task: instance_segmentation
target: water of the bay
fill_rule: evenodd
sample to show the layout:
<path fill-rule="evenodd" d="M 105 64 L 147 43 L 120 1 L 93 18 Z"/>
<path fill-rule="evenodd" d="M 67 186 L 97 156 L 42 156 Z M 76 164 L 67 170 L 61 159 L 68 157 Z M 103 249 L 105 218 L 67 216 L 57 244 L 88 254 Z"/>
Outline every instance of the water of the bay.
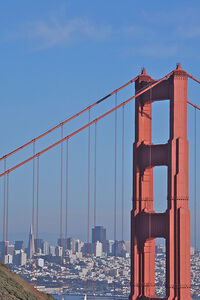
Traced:
<path fill-rule="evenodd" d="M 66 296 L 66 300 L 84 300 L 84 296 L 68 295 Z M 95 295 L 95 300 L 112 300 L 115 298 L 113 297 L 102 297 L 104 296 L 100 297 L 96 296 Z M 65 300 L 65 295 L 64 295 L 59 298 L 59 295 L 54 295 L 56 294 L 52 295 L 55 299 L 60 300 Z M 94 299 L 91 295 L 91 298 L 90 296 L 86 299 L 91 300 L 93 300 Z M 128 300 L 128 298 L 126 299 L 127 298 L 123 298 L 124 300 Z M 117 299 L 116 297 L 115 299 Z"/>
<path fill-rule="evenodd" d="M 64 295 L 59 298 L 59 295 L 53 295 L 55 299 L 60 300 L 84 300 L 84 296 L 68 295 L 67 295 L 65 299 L 65 295 Z M 95 296 L 95 300 L 114 300 L 114 297 L 99 297 Z M 89 295 L 88 300 L 93 300 L 93 299 L 92 295 L 91 298 Z M 200 298 L 193 298 L 193 300 L 197 300 Z M 128 300 L 128 298 L 126 299 L 127 298 L 123 298 L 124 300 Z M 121 297 L 117 298 L 120 299 L 120 298 Z M 116 297 L 115 299 L 117 299 Z"/>

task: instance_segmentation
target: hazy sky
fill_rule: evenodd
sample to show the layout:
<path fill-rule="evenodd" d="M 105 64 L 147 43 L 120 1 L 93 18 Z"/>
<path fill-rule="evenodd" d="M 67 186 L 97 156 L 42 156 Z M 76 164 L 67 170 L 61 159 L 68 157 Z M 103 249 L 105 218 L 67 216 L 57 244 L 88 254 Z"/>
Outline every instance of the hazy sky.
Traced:
<path fill-rule="evenodd" d="M 85 107 L 137 75 L 144 65 L 153 78 L 159 78 L 175 68 L 177 62 L 181 62 L 183 68 L 199 78 L 200 56 L 200 21 L 199 17 L 200 5 L 199 1 L 164 1 L 156 0 L 152 1 L 86 0 L 33 0 L 7 0 L 0 3 L 0 94 L 1 104 L 0 133 L 1 143 L 0 154 L 3 155 Z M 106 226 L 109 238 L 113 238 L 114 152 L 114 115 L 100 122 L 97 127 L 98 136 L 97 165 L 97 224 Z M 85 239 L 87 226 L 87 131 L 69 141 L 69 234 Z M 60 171 L 60 146 L 40 159 L 40 217 L 39 221 L 40 235 L 54 240 L 59 231 Z M 28 232 L 31 221 L 32 183 L 32 163 L 10 175 L 9 222 L 10 238 L 22 236 Z M 133 115 L 133 104 L 129 104 L 125 109 L 126 120 L 125 129 L 125 206 L 126 213 L 125 236 L 129 240 L 129 211 L 131 207 L 132 184 L 132 145 L 134 136 Z M 169 103 L 153 104 L 153 141 L 163 143 L 168 141 Z M 155 168 L 155 209 L 162 212 L 166 206 L 166 168 Z M 193 214 L 194 188 L 194 111 L 189 107 L 188 114 L 188 136 L 190 144 L 190 204 Z M 121 174 L 121 109 L 118 114 L 118 172 L 117 179 L 118 239 L 121 235 Z M 190 100 L 200 105 L 200 86 L 190 81 L 188 95 Z M 92 128 L 91 148 L 91 209 L 93 209 L 93 172 L 94 150 L 94 128 Z M 65 127 L 64 132 L 66 134 L 86 123 L 88 119 L 87 113 L 77 123 Z M 91 118 L 108 109 L 114 104 L 114 97 L 107 104 L 91 112 Z M 36 150 L 41 149 L 61 136 L 59 132 L 36 146 Z M 25 151 L 15 159 L 7 161 L 9 166 L 32 154 L 31 146 L 29 151 Z M 134 85 L 119 95 L 118 102 L 134 94 Z M 0 210 L 2 213 L 3 197 L 3 183 L 1 179 L 1 193 Z M 200 163 L 198 159 L 197 174 L 198 179 Z M 200 117 L 198 112 L 198 129 L 200 124 Z M 199 199 L 200 191 L 198 186 L 197 199 Z M 91 211 L 91 226 L 94 218 Z M 200 150 L 198 141 L 198 155 Z"/>

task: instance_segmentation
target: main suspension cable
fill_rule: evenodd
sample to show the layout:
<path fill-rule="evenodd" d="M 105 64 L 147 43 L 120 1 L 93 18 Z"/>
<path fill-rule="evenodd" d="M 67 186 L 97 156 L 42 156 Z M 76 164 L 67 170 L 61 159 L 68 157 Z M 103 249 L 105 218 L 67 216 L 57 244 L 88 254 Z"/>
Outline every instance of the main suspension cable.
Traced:
<path fill-rule="evenodd" d="M 52 132 L 76 118 L 85 112 L 94 107 L 105 100 L 118 92 L 137 80 L 138 78 L 138 76 L 137 76 L 119 88 L 108 94 L 102 98 L 91 105 L 82 110 L 76 114 L 60 123 L 33 139 L 19 147 L 9 153 L 5 155 L 0 158 L 0 161 L 3 160 L 30 145 L 42 138 Z M 200 81 L 191 75 L 187 73 L 188 77 L 189 77 L 199 83 L 200 83 Z M 173 72 L 173 71 L 167 75 L 170 75 L 165 77 L 165 78 L 169 77 Z M 194 105 L 188 101 L 187 102 L 192 105 Z M 200 109 L 199 107 L 196 108 Z"/>
<path fill-rule="evenodd" d="M 188 73 L 186 73 L 188 77 L 194 80 L 195 81 L 200 84 L 200 81 L 193 76 Z"/>
<path fill-rule="evenodd" d="M 80 128 L 69 135 L 60 140 L 53 144 L 27 159 L 11 168 L 0 174 L 0 177 L 4 176 L 6 174 L 11 172 L 25 164 L 37 157 L 41 155 L 60 144 L 64 141 L 68 139 L 82 131 L 110 114 L 121 107 L 125 105 L 137 97 L 138 97 L 147 91 L 151 89 L 163 81 L 170 76 L 173 72 L 171 72 L 156 82 L 146 88 L 137 94 L 133 96 L 127 100 L 123 102 L 116 107 L 108 111 L 99 117 L 88 123 Z"/>
<path fill-rule="evenodd" d="M 187 103 L 194 107 L 195 108 L 199 110 L 200 110 L 200 107 L 187 100 Z"/>
<path fill-rule="evenodd" d="M 26 143 L 0 158 L 0 161 L 5 159 L 10 156 L 14 154 L 28 146 L 42 138 L 52 132 L 69 122 L 76 118 L 85 112 L 89 110 L 113 95 L 126 87 L 137 80 L 138 76 L 128 82 L 123 85 L 119 88 L 113 91 L 102 98 L 91 105 L 87 107 L 71 117 L 62 122 L 58 124 L 52 128 L 46 131 L 37 137 Z"/>

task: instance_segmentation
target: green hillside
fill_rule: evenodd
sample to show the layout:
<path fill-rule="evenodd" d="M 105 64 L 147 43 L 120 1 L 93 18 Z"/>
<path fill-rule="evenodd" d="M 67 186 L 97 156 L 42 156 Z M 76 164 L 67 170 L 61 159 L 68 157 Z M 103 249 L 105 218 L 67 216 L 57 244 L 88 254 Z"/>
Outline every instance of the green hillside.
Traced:
<path fill-rule="evenodd" d="M 0 300 L 11 300 L 15 299 L 26 300 L 51 300 L 55 299 L 55 298 L 49 295 L 44 294 L 38 291 L 31 285 L 22 279 L 17 275 L 11 271 L 8 267 L 0 263 Z"/>

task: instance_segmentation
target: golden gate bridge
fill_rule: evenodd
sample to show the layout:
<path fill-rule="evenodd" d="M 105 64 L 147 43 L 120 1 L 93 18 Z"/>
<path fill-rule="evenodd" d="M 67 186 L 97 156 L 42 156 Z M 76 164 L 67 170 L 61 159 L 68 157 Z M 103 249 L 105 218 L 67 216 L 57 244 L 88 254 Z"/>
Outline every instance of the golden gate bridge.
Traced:
<path fill-rule="evenodd" d="M 59 222 L 61 247 L 62 241 L 68 238 L 69 198 L 69 142 L 81 132 L 86 132 L 88 143 L 87 166 L 87 214 L 87 232 L 88 254 L 89 256 L 89 249 L 91 222 L 91 201 L 93 201 L 93 226 L 96 227 L 97 202 L 97 123 L 114 113 L 114 150 L 113 154 L 114 162 L 113 178 L 114 188 L 113 223 L 114 241 L 116 241 L 117 229 L 117 142 L 118 118 L 117 111 L 122 110 L 121 149 L 121 212 L 122 242 L 124 238 L 124 216 L 125 170 L 124 166 L 125 154 L 125 112 L 124 108 L 129 103 L 135 101 L 135 140 L 133 148 L 133 203 L 131 215 L 131 288 L 130 299 L 158 299 L 155 295 L 155 240 L 158 236 L 166 239 L 166 280 L 164 284 L 166 288 L 166 299 L 175 299 L 184 300 L 191 299 L 190 264 L 190 213 L 188 207 L 188 152 L 187 129 L 187 105 L 192 106 L 194 110 L 194 239 L 195 251 L 197 251 L 197 122 L 197 113 L 200 109 L 198 105 L 193 103 L 187 96 L 187 84 L 188 78 L 200 84 L 200 81 L 185 71 L 177 63 L 177 68 L 158 80 L 152 79 L 143 67 L 142 73 L 104 97 L 19 147 L 1 157 L 3 168 L 0 177 L 3 181 L 2 196 L 3 202 L 2 220 L 4 224 L 1 228 L 3 240 L 3 259 L 7 254 L 7 243 L 9 235 L 10 176 L 18 176 L 17 170 L 28 163 L 32 169 L 32 217 L 31 222 L 37 241 L 39 237 L 39 214 L 40 162 L 44 156 L 54 148 L 60 146 L 60 209 Z M 163 100 L 170 100 L 170 134 L 169 141 L 165 144 L 156 145 L 152 143 L 152 103 Z M 155 213 L 153 205 L 153 167 L 165 165 L 168 169 L 167 210 L 163 213 Z M 45 137 L 61 128 L 61 134 L 60 138 L 36 153 L 37 144 Z M 64 136 L 64 127 L 69 125 L 74 120 L 85 114 L 88 114 L 86 123 L 70 133 Z M 115 100 L 112 108 L 92 119 L 92 110 L 101 103 L 106 103 L 114 95 Z M 119 104 L 118 97 L 120 91 L 135 83 L 135 94 L 127 99 L 123 99 Z M 24 156 L 18 161 L 9 163 L 9 159 L 32 145 L 32 155 Z M 91 127 L 94 127 L 94 161 L 91 163 Z M 67 257 L 64 265 L 61 257 L 61 271 L 67 275 Z M 91 197 L 91 176 L 93 176 L 93 194 Z M 95 280 L 92 291 L 95 297 Z M 65 298 L 67 294 L 67 287 L 65 283 Z M 94 168 L 91 175 L 91 164 Z M 60 283 L 62 289 L 64 283 Z M 81 156 L 81 145 L 79 150 Z M 65 200 L 63 195 L 65 189 Z"/>

